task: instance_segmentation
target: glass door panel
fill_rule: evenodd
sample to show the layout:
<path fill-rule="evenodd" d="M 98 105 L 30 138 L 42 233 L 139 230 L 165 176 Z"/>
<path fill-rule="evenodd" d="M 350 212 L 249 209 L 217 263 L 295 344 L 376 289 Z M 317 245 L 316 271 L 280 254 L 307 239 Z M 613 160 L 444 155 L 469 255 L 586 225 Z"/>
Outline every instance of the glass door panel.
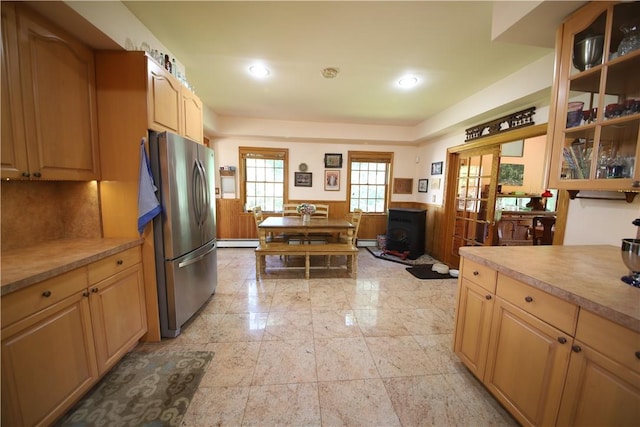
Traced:
<path fill-rule="evenodd" d="M 452 255 L 457 258 L 459 248 L 463 246 L 474 246 L 491 245 L 493 238 L 493 220 L 495 208 L 495 198 L 497 183 L 497 179 L 499 147 L 485 149 L 481 152 L 462 154 L 456 157 L 456 161 L 453 167 L 457 170 L 456 184 L 455 210 L 453 210 L 454 222 L 452 241 Z"/>

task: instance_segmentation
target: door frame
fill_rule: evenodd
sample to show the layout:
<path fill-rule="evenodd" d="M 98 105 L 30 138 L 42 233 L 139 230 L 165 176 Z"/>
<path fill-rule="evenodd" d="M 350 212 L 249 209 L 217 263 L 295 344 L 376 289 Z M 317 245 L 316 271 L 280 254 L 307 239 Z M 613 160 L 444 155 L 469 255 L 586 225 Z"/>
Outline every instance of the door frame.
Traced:
<path fill-rule="evenodd" d="M 485 137 L 475 141 L 447 148 L 447 157 L 444 196 L 444 237 L 441 242 L 443 261 L 446 265 L 458 267 L 460 258 L 451 254 L 452 241 L 454 226 L 452 211 L 455 207 L 457 170 L 449 165 L 457 164 L 456 157 L 469 152 L 492 147 L 516 140 L 533 138 L 547 134 L 547 142 L 545 150 L 543 176 L 548 177 L 552 147 L 551 137 L 548 133 L 548 123 L 516 129 L 511 131 Z M 563 244 L 569 200 L 569 196 L 567 190 L 559 190 L 556 208 L 556 220 L 553 244 Z"/>

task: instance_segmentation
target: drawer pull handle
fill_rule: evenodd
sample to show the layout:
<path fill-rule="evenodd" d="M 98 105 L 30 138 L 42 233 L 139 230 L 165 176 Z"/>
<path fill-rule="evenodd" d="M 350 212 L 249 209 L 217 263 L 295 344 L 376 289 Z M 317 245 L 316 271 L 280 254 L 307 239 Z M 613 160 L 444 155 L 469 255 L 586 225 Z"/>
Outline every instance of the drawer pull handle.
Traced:
<path fill-rule="evenodd" d="M 99 291 L 97 287 L 95 287 L 91 289 L 91 292 L 94 293 L 98 293 L 98 291 Z"/>
<path fill-rule="evenodd" d="M 89 297 L 89 293 L 88 291 L 84 291 L 82 295 L 84 297 Z"/>
<path fill-rule="evenodd" d="M 25 172 L 22 173 L 22 176 L 25 177 L 30 177 L 30 173 L 25 171 Z"/>
<path fill-rule="evenodd" d="M 42 176 L 40 172 L 36 172 L 32 175 L 34 175 L 34 177 L 40 178 Z"/>
<path fill-rule="evenodd" d="M 568 340 L 564 337 L 558 337 L 558 342 L 561 344 L 565 344 L 567 341 Z"/>
<path fill-rule="evenodd" d="M 491 300 L 492 298 L 492 296 L 488 294 L 485 296 L 486 300 Z"/>
<path fill-rule="evenodd" d="M 43 297 L 48 298 L 52 295 L 52 292 L 49 290 L 45 291 L 42 294 Z"/>
<path fill-rule="evenodd" d="M 525 301 L 529 303 L 533 301 L 533 298 L 530 296 L 526 296 L 525 299 Z"/>
<path fill-rule="evenodd" d="M 636 358 L 640 359 L 640 351 L 636 351 L 635 354 Z"/>
<path fill-rule="evenodd" d="M 473 271 L 473 275 L 476 276 L 480 275 L 479 274 L 479 272 L 477 271 Z"/>
<path fill-rule="evenodd" d="M 123 260 L 121 259 L 120 259 L 116 261 L 117 265 L 121 265 L 123 264 Z"/>
<path fill-rule="evenodd" d="M 578 345 L 573 345 L 572 348 L 573 351 L 577 353 L 581 352 L 582 350 L 580 346 Z"/>

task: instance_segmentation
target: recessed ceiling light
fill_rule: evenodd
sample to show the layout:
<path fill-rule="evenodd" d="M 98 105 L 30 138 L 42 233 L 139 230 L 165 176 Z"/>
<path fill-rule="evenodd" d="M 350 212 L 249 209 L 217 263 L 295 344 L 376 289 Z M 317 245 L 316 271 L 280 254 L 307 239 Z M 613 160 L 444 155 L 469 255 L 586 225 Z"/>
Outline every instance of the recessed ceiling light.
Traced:
<path fill-rule="evenodd" d="M 404 76 L 398 80 L 398 85 L 402 88 L 407 89 L 411 88 L 415 86 L 419 83 L 419 79 L 415 76 L 411 75 L 406 75 L 408 76 Z"/>
<path fill-rule="evenodd" d="M 261 64 L 254 64 L 249 67 L 249 70 L 250 74 L 254 76 L 259 78 L 263 78 L 269 75 L 270 74 L 270 70 L 268 68 Z"/>

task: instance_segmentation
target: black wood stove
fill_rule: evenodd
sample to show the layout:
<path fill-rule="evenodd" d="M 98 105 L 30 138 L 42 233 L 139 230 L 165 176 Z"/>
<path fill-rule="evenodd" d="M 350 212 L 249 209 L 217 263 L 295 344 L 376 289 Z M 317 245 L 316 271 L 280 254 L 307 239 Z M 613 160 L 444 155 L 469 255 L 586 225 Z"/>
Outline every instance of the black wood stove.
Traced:
<path fill-rule="evenodd" d="M 413 260 L 424 254 L 425 242 L 426 210 L 418 209 L 412 209 L 390 208 L 388 214 L 388 219 L 386 243 L 386 251 L 400 256 L 404 255 Z"/>

